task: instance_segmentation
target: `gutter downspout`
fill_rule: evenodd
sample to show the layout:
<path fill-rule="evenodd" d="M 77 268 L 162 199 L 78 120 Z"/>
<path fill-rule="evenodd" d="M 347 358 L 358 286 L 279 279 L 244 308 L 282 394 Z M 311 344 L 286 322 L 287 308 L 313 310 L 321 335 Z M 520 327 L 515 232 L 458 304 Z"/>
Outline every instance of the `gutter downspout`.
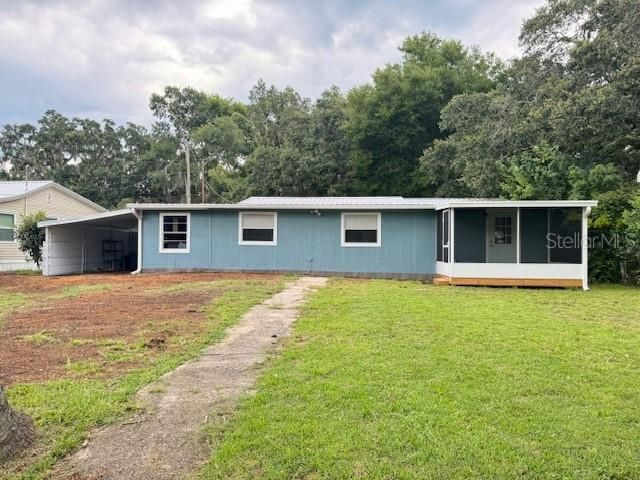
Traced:
<path fill-rule="evenodd" d="M 137 267 L 135 271 L 131 272 L 132 275 L 136 275 L 142 272 L 142 240 L 143 228 L 142 224 L 143 216 L 143 211 L 138 212 L 137 210 L 133 209 L 132 211 L 133 215 L 137 218 L 138 222 L 137 248 Z"/>
<path fill-rule="evenodd" d="M 591 212 L 591 207 L 584 207 L 582 217 L 582 236 L 581 241 L 582 263 L 582 287 L 584 291 L 589 290 L 588 283 L 588 249 L 589 245 L 588 228 L 588 218 Z"/>

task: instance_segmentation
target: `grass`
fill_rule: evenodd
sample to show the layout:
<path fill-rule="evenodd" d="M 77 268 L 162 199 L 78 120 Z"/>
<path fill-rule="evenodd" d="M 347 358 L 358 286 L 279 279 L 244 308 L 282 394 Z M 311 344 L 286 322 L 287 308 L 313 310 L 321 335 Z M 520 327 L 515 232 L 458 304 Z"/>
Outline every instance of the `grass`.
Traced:
<path fill-rule="evenodd" d="M 243 400 L 233 419 L 212 428 L 213 455 L 200 477 L 210 479 L 354 478 L 359 479 L 457 479 L 468 478 L 631 479 L 640 477 L 640 289 L 598 286 L 591 291 L 432 287 L 413 282 L 339 280 L 315 294 L 281 355 L 275 359 L 259 382 L 256 394 Z"/>
<path fill-rule="evenodd" d="M 101 292 L 110 290 L 114 286 L 111 284 L 81 284 L 61 288 L 60 293 L 55 295 L 55 298 L 70 298 L 78 296 L 86 293 Z"/>
<path fill-rule="evenodd" d="M 63 379 L 41 383 L 17 384 L 10 387 L 7 393 L 12 406 L 32 416 L 39 431 L 41 446 L 39 454 L 28 466 L 14 465 L 0 471 L 0 479 L 39 479 L 47 477 L 56 461 L 78 446 L 86 437 L 87 433 L 93 428 L 111 423 L 122 417 L 126 412 L 136 408 L 132 398 L 138 390 L 188 360 L 197 357 L 203 348 L 221 339 L 226 329 L 237 322 L 249 308 L 267 298 L 283 287 L 282 283 L 237 280 L 225 282 L 221 295 L 206 307 L 208 321 L 206 331 L 200 335 L 178 339 L 179 348 L 170 350 L 149 357 L 143 366 L 112 380 L 105 380 L 86 378 Z M 105 357 L 114 354 L 113 362 L 123 361 L 116 353 L 129 354 L 133 346 L 116 341 L 101 341 L 101 347 L 105 349 Z M 78 375 L 95 373 L 101 366 L 95 362 L 69 362 L 67 370 Z"/>
<path fill-rule="evenodd" d="M 24 295 L 19 293 L 11 293 L 0 291 L 0 328 L 1 330 L 4 324 L 4 320 L 9 313 L 16 308 L 21 307 L 25 305 L 29 302 L 28 298 Z"/>
<path fill-rule="evenodd" d="M 33 334 L 25 335 L 20 336 L 19 339 L 26 342 L 32 343 L 36 345 L 41 345 L 47 343 L 53 343 L 59 340 L 54 336 L 50 333 L 45 331 L 41 331 Z"/>

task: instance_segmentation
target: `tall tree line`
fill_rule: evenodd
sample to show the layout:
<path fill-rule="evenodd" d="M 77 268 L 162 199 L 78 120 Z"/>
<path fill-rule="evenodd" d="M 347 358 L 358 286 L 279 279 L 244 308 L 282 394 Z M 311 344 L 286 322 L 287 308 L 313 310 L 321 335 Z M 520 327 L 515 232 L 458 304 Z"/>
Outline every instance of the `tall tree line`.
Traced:
<path fill-rule="evenodd" d="M 69 119 L 51 110 L 35 124 L 6 125 L 0 132 L 0 150 L 6 178 L 51 178 L 110 208 L 129 201 L 185 201 L 188 191 L 193 201 L 227 202 L 249 195 L 384 195 L 500 197 L 518 199 L 597 198 L 601 203 L 591 217 L 592 230 L 618 242 L 593 252 L 593 273 L 597 279 L 630 281 L 640 276 L 640 199 L 636 179 L 640 166 L 640 5 L 637 0 L 549 0 L 522 27 L 520 39 L 524 55 L 507 62 L 457 42 L 426 33 L 407 38 L 400 47 L 401 61 L 376 69 L 369 82 L 344 93 L 332 86 L 314 100 L 302 97 L 292 86 L 281 89 L 258 80 L 245 103 L 189 88 L 168 87 L 150 98 L 150 108 L 157 121 L 148 129 L 134 124 L 119 126 L 108 120 Z"/>

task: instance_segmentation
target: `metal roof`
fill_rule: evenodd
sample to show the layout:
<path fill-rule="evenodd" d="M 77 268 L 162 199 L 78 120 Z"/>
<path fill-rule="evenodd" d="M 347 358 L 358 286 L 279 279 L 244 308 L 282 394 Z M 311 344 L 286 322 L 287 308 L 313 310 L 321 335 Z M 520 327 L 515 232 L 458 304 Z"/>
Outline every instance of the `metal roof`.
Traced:
<path fill-rule="evenodd" d="M 98 211 L 106 212 L 108 210 L 83 196 L 53 181 L 48 180 L 40 181 L 0 181 L 0 203 L 4 203 L 24 198 L 36 192 L 49 187 L 53 188 L 70 196 L 85 204 L 90 206 Z"/>
<path fill-rule="evenodd" d="M 48 227 L 71 224 L 82 223 L 89 225 L 121 225 L 136 222 L 137 225 L 137 220 L 134 213 L 130 208 L 104 212 L 75 218 L 60 220 L 47 220 L 38 222 L 38 227 Z"/>
<path fill-rule="evenodd" d="M 127 207 L 137 210 L 166 210 L 170 211 L 185 210 L 303 210 L 309 209 L 316 210 L 436 210 L 447 208 L 479 208 L 536 207 L 592 207 L 597 205 L 597 201 L 585 200 L 531 200 L 521 201 L 494 199 L 450 198 L 406 198 L 398 196 L 389 197 L 251 197 L 234 204 L 187 204 L 181 203 L 165 204 L 161 203 L 141 204 L 128 204 Z"/>
<path fill-rule="evenodd" d="M 307 206 L 328 205 L 326 206 L 341 205 L 352 205 L 356 206 L 369 205 L 402 205 L 406 203 L 404 198 L 400 196 L 392 196 L 386 197 L 382 196 L 370 197 L 269 197 L 253 196 L 238 202 L 238 205 L 246 206 L 255 205 L 275 205 L 280 206 L 284 205 Z"/>
<path fill-rule="evenodd" d="M 0 181 L 0 198 L 20 196 L 54 183 L 51 181 Z"/>

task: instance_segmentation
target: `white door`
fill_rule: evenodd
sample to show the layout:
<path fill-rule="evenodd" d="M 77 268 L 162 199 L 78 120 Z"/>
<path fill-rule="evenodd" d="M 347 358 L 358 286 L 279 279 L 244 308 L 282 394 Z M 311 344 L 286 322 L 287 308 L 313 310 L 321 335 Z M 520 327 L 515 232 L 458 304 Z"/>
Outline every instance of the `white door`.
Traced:
<path fill-rule="evenodd" d="M 499 210 L 495 211 L 489 210 L 487 217 L 487 263 L 516 263 L 517 259 L 516 234 L 516 210 Z"/>

